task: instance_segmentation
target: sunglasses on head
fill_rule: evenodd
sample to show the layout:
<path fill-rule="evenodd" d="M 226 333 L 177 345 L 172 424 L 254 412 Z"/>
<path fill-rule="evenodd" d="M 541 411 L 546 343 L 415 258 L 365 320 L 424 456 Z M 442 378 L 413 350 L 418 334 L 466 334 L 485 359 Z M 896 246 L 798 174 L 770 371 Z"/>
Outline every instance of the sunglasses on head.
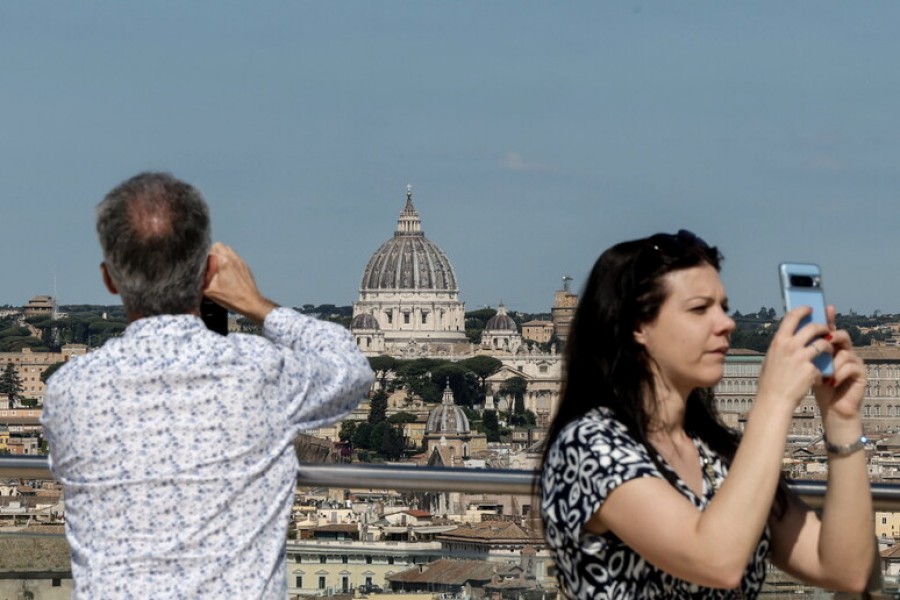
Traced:
<path fill-rule="evenodd" d="M 676 234 L 668 234 L 662 233 L 651 236 L 648 240 L 649 244 L 657 251 L 667 254 L 681 254 L 692 248 L 698 248 L 705 251 L 710 249 L 710 246 L 701 238 L 692 232 L 681 228 Z"/>

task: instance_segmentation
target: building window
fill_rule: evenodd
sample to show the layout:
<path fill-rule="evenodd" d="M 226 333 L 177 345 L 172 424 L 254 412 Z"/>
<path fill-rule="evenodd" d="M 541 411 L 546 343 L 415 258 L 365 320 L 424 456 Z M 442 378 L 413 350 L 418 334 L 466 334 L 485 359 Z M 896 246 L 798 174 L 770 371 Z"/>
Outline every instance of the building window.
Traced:
<path fill-rule="evenodd" d="M 319 562 L 322 564 L 326 564 L 327 560 L 327 557 L 325 556 L 320 556 L 319 558 Z"/>
<path fill-rule="evenodd" d="M 389 556 L 387 559 L 389 565 L 393 565 L 394 563 L 394 558 L 393 556 Z"/>
<path fill-rule="evenodd" d="M 343 575 L 342 580 L 342 592 L 346 594 L 349 590 L 349 577 Z"/>
<path fill-rule="evenodd" d="M 295 587 L 299 588 L 303 588 L 303 577 L 301 576 L 296 576 L 295 579 Z"/>
<path fill-rule="evenodd" d="M 325 576 L 319 576 L 318 581 L 318 589 L 325 589 L 326 585 L 326 580 Z"/>
<path fill-rule="evenodd" d="M 59 578 L 53 578 L 52 581 L 52 587 L 60 587 L 61 585 L 61 579 Z"/>
<path fill-rule="evenodd" d="M 302 563 L 302 557 L 300 554 L 296 554 L 294 558 L 295 563 Z"/>
<path fill-rule="evenodd" d="M 393 324 L 392 311 L 386 311 L 385 314 L 387 319 L 387 323 L 389 324 Z"/>
<path fill-rule="evenodd" d="M 342 555 L 341 559 L 343 564 L 348 564 L 348 555 Z"/>
<path fill-rule="evenodd" d="M 366 564 L 372 564 L 372 556 L 368 555 L 370 556 L 365 556 L 365 560 Z"/>
<path fill-rule="evenodd" d="M 427 313 L 423 312 L 421 314 L 421 323 L 423 324 L 427 324 Z"/>
<path fill-rule="evenodd" d="M 404 320 L 404 324 L 409 324 L 410 322 L 410 313 L 405 313 L 403 314 Z"/>

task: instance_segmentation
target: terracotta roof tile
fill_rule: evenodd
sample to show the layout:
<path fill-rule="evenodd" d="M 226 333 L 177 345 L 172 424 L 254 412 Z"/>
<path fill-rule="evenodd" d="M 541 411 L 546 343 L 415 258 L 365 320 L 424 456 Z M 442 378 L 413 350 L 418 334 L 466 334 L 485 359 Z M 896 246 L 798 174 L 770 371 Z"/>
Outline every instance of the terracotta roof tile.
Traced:
<path fill-rule="evenodd" d="M 433 584 L 462 586 L 469 582 L 476 582 L 481 583 L 491 581 L 495 573 L 502 575 L 509 572 L 510 566 L 506 564 L 481 561 L 441 559 L 422 567 L 422 570 L 415 568 L 386 577 L 389 581 L 394 582 Z"/>
<path fill-rule="evenodd" d="M 23 574 L 30 573 L 57 573 L 71 578 L 70 553 L 69 547 L 63 535 L 45 535 L 37 536 L 5 534 L 0 536 L 0 571 L 7 575 L 15 573 Z"/>

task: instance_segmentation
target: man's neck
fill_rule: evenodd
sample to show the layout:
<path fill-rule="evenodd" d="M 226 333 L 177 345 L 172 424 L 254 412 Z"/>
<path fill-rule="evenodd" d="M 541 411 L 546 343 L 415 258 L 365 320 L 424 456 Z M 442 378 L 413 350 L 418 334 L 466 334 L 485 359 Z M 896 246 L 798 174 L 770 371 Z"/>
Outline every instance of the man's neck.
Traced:
<path fill-rule="evenodd" d="M 126 309 L 125 311 L 127 322 L 131 323 L 140 319 L 146 318 L 150 316 L 163 316 L 161 315 L 145 315 L 141 313 L 135 312 L 130 311 Z M 199 317 L 201 316 L 201 312 L 199 308 L 182 313 L 171 313 L 180 315 L 182 314 L 187 315 L 191 315 Z"/>

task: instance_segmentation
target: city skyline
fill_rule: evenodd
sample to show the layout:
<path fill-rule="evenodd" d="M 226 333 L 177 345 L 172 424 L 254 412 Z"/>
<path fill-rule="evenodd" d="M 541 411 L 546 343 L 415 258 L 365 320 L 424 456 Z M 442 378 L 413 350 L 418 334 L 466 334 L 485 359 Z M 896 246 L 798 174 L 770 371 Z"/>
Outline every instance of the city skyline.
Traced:
<path fill-rule="evenodd" d="M 425 233 L 452 262 L 467 310 L 504 303 L 513 312 L 546 312 L 567 274 L 578 294 L 598 253 L 618 241 L 686 227 L 719 247 L 725 256 L 723 275 L 732 308 L 748 313 L 764 306 L 781 309 L 776 266 L 783 260 L 821 263 L 828 299 L 841 313 L 900 313 L 900 271 L 893 214 L 900 182 L 900 125 L 894 116 L 900 78 L 893 64 L 900 42 L 893 30 L 900 6 L 885 1 L 852 6 L 835 1 L 738 5 L 672 5 L 664 2 L 543 4 L 503 2 L 405 3 L 226 2 L 215 6 L 197 2 L 43 4 L 17 3 L 0 6 L 0 108 L 5 116 L 0 158 L 4 268 L 0 304 L 22 305 L 37 294 L 56 294 L 62 304 L 118 304 L 100 282 L 92 208 L 113 185 L 142 170 L 167 170 L 199 187 L 211 205 L 214 235 L 246 256 L 264 292 L 284 305 L 353 303 L 367 259 L 391 235 L 410 183 Z"/>

